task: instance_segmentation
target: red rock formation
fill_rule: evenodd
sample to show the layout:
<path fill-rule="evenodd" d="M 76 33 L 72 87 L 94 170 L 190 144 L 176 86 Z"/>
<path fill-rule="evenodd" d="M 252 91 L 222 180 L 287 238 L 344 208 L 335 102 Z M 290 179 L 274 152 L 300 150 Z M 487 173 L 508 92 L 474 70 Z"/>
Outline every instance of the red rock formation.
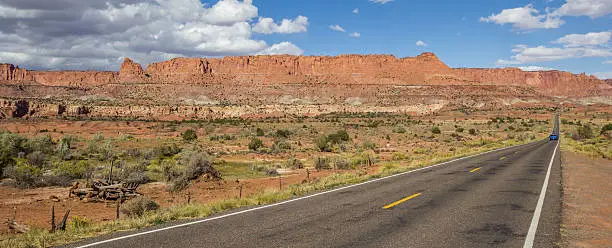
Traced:
<path fill-rule="evenodd" d="M 592 76 L 587 76 L 583 74 L 576 75 L 568 72 L 556 71 L 541 71 L 531 72 L 523 71 L 517 68 L 485 69 L 462 68 L 460 69 L 453 69 L 453 74 L 460 80 L 464 80 L 466 83 L 479 84 L 513 85 L 535 87 L 538 91 L 546 95 L 553 96 L 568 96 L 577 97 L 598 95 L 601 94 L 601 90 L 606 88 L 602 81 Z"/>
<path fill-rule="evenodd" d="M 21 69 L 11 64 L 0 64 L 0 81 L 32 81 L 33 79 L 29 72 L 25 69 Z"/>
<path fill-rule="evenodd" d="M 83 87 L 87 87 L 96 86 L 114 83 L 117 83 L 118 72 L 82 71 L 32 71 L 33 76 L 35 81 L 43 85 L 56 86 Z"/>
<path fill-rule="evenodd" d="M 147 78 L 141 65 L 136 63 L 130 59 L 129 58 L 125 58 L 123 63 L 122 64 L 119 74 L 119 79 L 118 79 L 120 83 L 128 83 L 141 82 L 145 82 Z"/>
<path fill-rule="evenodd" d="M 587 96 L 610 95 L 612 91 L 609 84 L 594 77 L 557 71 L 526 72 L 515 68 L 491 69 L 452 69 L 442 62 L 432 53 L 424 53 L 416 57 L 398 58 L 391 55 L 343 55 L 334 57 L 326 56 L 293 56 L 285 55 L 263 56 L 247 56 L 216 58 L 178 58 L 148 65 L 144 72 L 140 65 L 127 58 L 123 62 L 120 72 L 72 71 L 57 71 L 49 72 L 35 71 L 29 72 L 10 65 L 0 64 L 0 81 L 34 81 L 40 84 L 52 86 L 68 86 L 89 87 L 119 83 L 142 82 L 162 84 L 219 84 L 223 85 L 244 83 L 251 84 L 273 84 L 296 83 L 307 84 L 320 83 L 341 85 L 356 84 L 467 85 L 477 84 L 510 85 L 535 88 L 538 92 L 550 96 L 571 96 L 578 97 Z"/>

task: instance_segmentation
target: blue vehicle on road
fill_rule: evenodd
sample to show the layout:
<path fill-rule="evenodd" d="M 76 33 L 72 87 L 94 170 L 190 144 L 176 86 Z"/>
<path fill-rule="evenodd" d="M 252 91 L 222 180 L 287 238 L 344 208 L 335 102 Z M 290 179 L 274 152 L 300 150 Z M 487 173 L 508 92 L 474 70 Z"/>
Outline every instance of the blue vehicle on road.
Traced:
<path fill-rule="evenodd" d="M 551 134 L 549 137 L 550 142 L 551 141 L 560 139 L 559 138 L 557 134 Z"/>

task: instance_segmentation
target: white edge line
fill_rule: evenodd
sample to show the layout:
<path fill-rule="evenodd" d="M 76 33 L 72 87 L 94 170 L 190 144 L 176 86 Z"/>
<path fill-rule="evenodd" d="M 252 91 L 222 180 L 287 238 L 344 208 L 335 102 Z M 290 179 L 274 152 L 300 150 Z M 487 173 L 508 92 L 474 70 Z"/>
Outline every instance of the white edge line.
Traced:
<path fill-rule="evenodd" d="M 152 230 L 133 234 L 114 238 L 93 243 L 80 246 L 76 248 L 85 248 L 129 238 L 167 230 L 196 224 L 210 221 L 224 218 L 245 213 L 289 203 L 322 195 L 330 193 L 379 181 L 416 172 L 423 170 L 428 169 L 447 164 L 466 159 L 487 154 L 504 150 L 535 143 L 541 141 L 536 141 L 530 143 L 517 145 L 498 149 L 490 151 L 455 159 L 445 162 L 425 167 L 380 178 L 374 179 L 364 182 L 330 190 L 285 201 L 262 206 L 248 209 L 215 217 L 199 220 L 181 224 Z"/>
<path fill-rule="evenodd" d="M 554 151 L 550 161 L 545 179 L 542 187 L 534 214 L 525 241 L 523 248 L 532 248 L 533 246 L 537 229 L 546 193 L 552 166 L 553 165 L 555 156 L 560 143 L 558 140 Z"/>

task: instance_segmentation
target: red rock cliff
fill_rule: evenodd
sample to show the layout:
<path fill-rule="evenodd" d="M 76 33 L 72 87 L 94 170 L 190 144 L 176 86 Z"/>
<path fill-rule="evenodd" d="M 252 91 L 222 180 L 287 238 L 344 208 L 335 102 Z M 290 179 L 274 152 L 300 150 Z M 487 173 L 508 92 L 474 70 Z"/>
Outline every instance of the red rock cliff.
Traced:
<path fill-rule="evenodd" d="M 21 69 L 11 64 L 0 64 L 0 81 L 32 81 L 33 79 L 29 72 L 25 69 Z"/>
<path fill-rule="evenodd" d="M 120 70 L 118 80 L 122 83 L 144 82 L 146 81 L 146 77 L 141 65 L 136 63 L 130 59 L 129 58 L 125 58 Z"/>

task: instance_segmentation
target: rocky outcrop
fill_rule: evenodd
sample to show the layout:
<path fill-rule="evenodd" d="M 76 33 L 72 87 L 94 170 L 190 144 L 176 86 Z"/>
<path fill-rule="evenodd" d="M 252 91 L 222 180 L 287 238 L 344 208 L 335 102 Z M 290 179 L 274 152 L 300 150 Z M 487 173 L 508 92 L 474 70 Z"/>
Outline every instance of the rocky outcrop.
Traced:
<path fill-rule="evenodd" d="M 609 87 L 602 81 L 592 76 L 588 76 L 584 74 L 573 74 L 568 72 L 556 71 L 541 71 L 531 72 L 523 71 L 517 68 L 485 69 L 463 68 L 451 70 L 457 79 L 465 81 L 466 83 L 479 84 L 511 85 L 533 87 L 543 94 L 550 96 L 568 96 L 575 97 L 594 96 L 603 94 Z"/>
<path fill-rule="evenodd" d="M 90 87 L 103 85 L 117 83 L 118 73 L 114 72 L 94 71 L 32 71 L 31 73 L 36 82 L 43 85 L 54 86 L 77 87 Z"/>
<path fill-rule="evenodd" d="M 27 81 L 32 81 L 33 79 L 30 73 L 25 69 L 21 69 L 18 67 L 11 64 L 0 64 L 0 81 L 16 81 L 20 82 Z"/>
<path fill-rule="evenodd" d="M 136 63 L 130 59 L 129 58 L 125 58 L 120 70 L 118 79 L 120 83 L 132 83 L 145 82 L 147 79 L 146 75 L 141 65 Z"/>

